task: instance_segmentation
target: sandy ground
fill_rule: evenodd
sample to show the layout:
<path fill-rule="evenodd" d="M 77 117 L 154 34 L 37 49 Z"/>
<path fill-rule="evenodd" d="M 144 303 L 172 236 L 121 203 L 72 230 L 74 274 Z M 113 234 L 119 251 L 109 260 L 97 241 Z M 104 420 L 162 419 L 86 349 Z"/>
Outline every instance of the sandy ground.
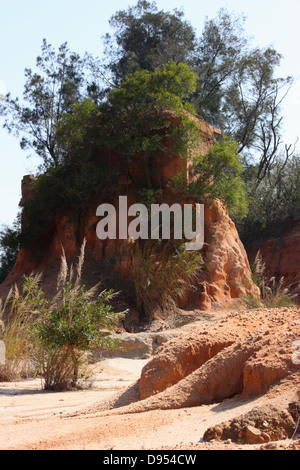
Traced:
<path fill-rule="evenodd" d="M 106 405 L 110 398 L 124 390 L 139 378 L 141 369 L 150 359 L 136 359 L 114 358 L 105 360 L 98 365 L 99 369 L 92 387 L 86 390 L 59 393 L 43 391 L 39 380 L 31 380 L 15 383 L 0 383 L 0 450 L 131 450 L 184 449 L 206 450 L 214 449 L 243 450 L 256 449 L 261 446 L 239 445 L 230 443 L 203 443 L 201 438 L 208 427 L 247 412 L 257 405 L 270 402 L 272 395 L 267 395 L 251 400 L 244 400 L 239 397 L 226 400 L 219 404 L 175 410 L 158 410 L 124 415 L 116 410 L 107 410 Z M 281 403 L 285 394 L 287 403 L 293 394 L 288 382 L 282 386 Z"/>

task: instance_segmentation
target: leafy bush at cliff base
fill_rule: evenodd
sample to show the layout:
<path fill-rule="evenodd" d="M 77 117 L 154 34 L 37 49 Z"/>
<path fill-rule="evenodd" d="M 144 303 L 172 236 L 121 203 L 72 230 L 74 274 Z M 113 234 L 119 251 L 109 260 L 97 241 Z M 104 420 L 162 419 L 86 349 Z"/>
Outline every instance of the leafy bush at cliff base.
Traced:
<path fill-rule="evenodd" d="M 224 136 L 222 140 L 215 142 L 214 146 L 210 148 L 205 155 L 199 155 L 193 159 L 192 164 L 190 168 L 189 181 L 186 181 L 185 175 L 179 174 L 174 180 L 172 184 L 174 188 L 180 190 L 187 196 L 191 197 L 196 201 L 200 203 L 210 203 L 217 198 L 223 200 L 226 204 L 230 215 L 233 219 L 237 218 L 241 219 L 246 216 L 248 209 L 248 205 L 245 184 L 243 178 L 243 168 L 240 155 L 239 156 L 236 142 Z"/>
<path fill-rule="evenodd" d="M 82 379 L 81 372 L 88 359 L 88 354 L 95 348 L 112 349 L 117 346 L 110 336 L 110 332 L 123 316 L 123 313 L 114 313 L 109 301 L 113 295 L 113 291 L 104 291 L 99 294 L 99 286 L 88 289 L 82 284 L 81 279 L 84 257 L 85 241 L 83 242 L 77 266 L 68 268 L 65 256 L 62 257 L 61 266 L 57 282 L 57 293 L 53 299 L 48 300 L 39 285 L 42 276 L 24 276 L 25 281 L 21 293 L 16 289 L 10 294 L 5 305 L 10 308 L 9 318 L 5 323 L 4 338 L 8 337 L 13 327 L 14 337 L 21 338 L 24 343 L 24 349 L 22 358 L 28 360 L 28 350 L 35 365 L 37 373 L 42 379 L 46 390 L 66 390 L 79 385 Z M 14 351 L 18 351 L 19 357 L 21 353 L 18 348 L 11 347 L 10 363 L 15 364 Z"/>
<path fill-rule="evenodd" d="M 123 313 L 115 314 L 108 302 L 114 291 L 104 291 L 97 295 L 98 285 L 88 290 L 81 282 L 82 271 L 84 260 L 85 240 L 82 245 L 78 263 L 75 270 L 72 265 L 69 271 L 65 256 L 63 255 L 57 283 L 57 294 L 50 304 L 40 312 L 37 320 L 31 330 L 30 335 L 33 342 L 35 359 L 43 379 L 45 389 L 59 390 L 71 388 L 78 385 L 80 368 L 86 358 L 86 354 L 96 347 L 107 349 L 112 349 L 116 346 L 109 333 L 122 317 Z"/>

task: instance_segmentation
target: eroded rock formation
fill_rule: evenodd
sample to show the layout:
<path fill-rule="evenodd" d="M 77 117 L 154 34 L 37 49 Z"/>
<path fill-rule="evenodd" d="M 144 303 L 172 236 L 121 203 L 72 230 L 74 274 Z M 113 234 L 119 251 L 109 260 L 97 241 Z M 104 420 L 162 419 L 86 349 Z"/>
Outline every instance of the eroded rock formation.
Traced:
<path fill-rule="evenodd" d="M 124 407 L 122 413 L 137 412 L 156 409 L 175 409 L 221 402 L 225 399 L 238 395 L 244 398 L 250 398 L 268 393 L 272 386 L 287 378 L 299 383 L 300 371 L 299 348 L 297 351 L 297 341 L 300 336 L 300 308 L 275 308 L 231 313 L 221 320 L 212 322 L 190 333 L 171 339 L 157 350 L 152 360 L 147 363 L 143 369 L 138 383 L 139 393 L 139 401 Z M 122 404 L 122 399 L 118 396 L 118 402 Z"/>
<path fill-rule="evenodd" d="M 285 285 L 290 285 L 295 283 L 299 284 L 300 276 L 300 252 L 298 248 L 300 244 L 300 223 L 279 237 L 269 239 L 254 250 L 253 247 L 249 247 L 249 256 L 253 262 L 258 251 L 259 251 L 265 266 L 265 273 L 268 278 L 275 276 L 277 279 L 284 278 Z"/>
<path fill-rule="evenodd" d="M 250 268 L 246 252 L 240 240 L 236 229 L 221 201 L 217 200 L 211 207 L 205 207 L 205 245 L 203 250 L 204 266 L 199 284 L 187 289 L 178 300 L 178 306 L 183 309 L 190 305 L 199 310 L 209 310 L 213 305 L 221 306 L 232 299 L 243 298 L 248 295 L 259 296 L 259 290 L 252 281 Z M 12 283 L 20 280 L 24 274 L 29 274 L 33 271 L 53 272 L 54 266 L 58 266 L 63 247 L 68 260 L 75 260 L 80 248 L 78 236 L 80 230 L 80 240 L 87 238 L 87 255 L 94 264 L 92 269 L 101 271 L 103 262 L 115 261 L 113 267 L 115 271 L 126 277 L 130 276 L 128 269 L 130 256 L 131 244 L 130 240 L 98 240 L 96 233 L 96 226 L 99 220 L 95 210 L 90 210 L 84 221 L 80 221 L 81 231 L 77 222 L 65 215 L 56 217 L 54 222 L 55 228 L 51 241 L 45 247 L 43 259 L 37 262 L 32 249 L 22 249 L 11 273 L 1 287 L 1 291 Z M 52 278 L 54 284 L 56 279 Z"/>
<path fill-rule="evenodd" d="M 104 263 L 111 262 L 110 270 L 130 279 L 128 268 L 131 246 L 130 239 L 100 240 L 96 234 L 96 226 L 100 219 L 96 215 L 96 207 L 104 201 L 100 201 L 79 217 L 75 217 L 67 213 L 62 213 L 53 214 L 45 240 L 39 240 L 39 244 L 42 248 L 42 255 L 37 259 L 34 245 L 21 250 L 13 269 L 4 283 L 0 288 L 0 295 L 4 294 L 12 283 L 20 281 L 24 274 L 29 274 L 34 271 L 43 271 L 47 278 L 47 286 L 55 285 L 55 265 L 58 269 L 63 246 L 68 261 L 76 260 L 83 238 L 87 239 L 87 257 L 94 271 L 102 271 Z M 214 305 L 221 305 L 234 299 L 250 295 L 259 296 L 259 291 L 252 281 L 248 258 L 235 226 L 221 201 L 217 200 L 210 206 L 205 205 L 205 245 L 203 249 L 204 267 L 201 278 L 197 285 L 187 288 L 183 295 L 178 299 L 177 303 L 180 308 L 191 307 L 202 310 L 210 309 Z M 133 183 L 133 175 L 142 174 L 141 161 L 132 161 L 130 168 L 123 168 L 125 160 L 111 153 L 95 156 L 100 165 L 111 165 L 121 177 L 119 183 L 123 194 L 127 194 L 128 202 L 128 207 L 137 201 L 138 192 Z M 168 188 L 168 183 L 179 172 L 188 172 L 188 162 L 179 155 L 161 155 L 156 157 L 157 175 L 162 186 L 164 202 L 174 203 L 174 195 Z M 214 137 L 221 132 L 199 118 L 199 127 L 202 137 L 199 150 L 204 154 L 214 142 Z M 30 196 L 30 187 L 33 182 L 32 176 L 25 176 L 22 183 L 22 202 Z M 118 198 L 110 203 L 118 208 Z"/>

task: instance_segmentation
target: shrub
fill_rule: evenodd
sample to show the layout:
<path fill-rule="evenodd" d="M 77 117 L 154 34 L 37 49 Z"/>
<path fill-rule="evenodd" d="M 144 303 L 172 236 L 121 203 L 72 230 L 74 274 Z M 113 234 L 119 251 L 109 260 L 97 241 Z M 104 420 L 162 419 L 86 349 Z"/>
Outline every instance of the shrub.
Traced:
<path fill-rule="evenodd" d="M 190 168 L 190 174 L 189 181 L 186 181 L 186 176 L 178 174 L 173 183 L 174 188 L 182 191 L 186 196 L 191 197 L 197 202 L 210 204 L 214 199 L 218 198 L 224 201 L 232 218 L 242 218 L 247 214 L 248 208 L 245 185 L 242 176 L 243 168 L 236 142 L 224 136 L 222 140 L 215 142 L 214 146 L 210 148 L 205 155 L 199 155 L 193 158 Z"/>
<path fill-rule="evenodd" d="M 180 295 L 198 276 L 201 270 L 202 264 L 202 258 L 201 253 L 194 251 L 187 251 L 182 248 L 176 249 L 167 244 L 161 245 L 156 245 L 149 241 L 142 246 L 136 242 L 131 254 L 130 272 L 134 283 L 137 307 L 144 312 L 146 320 L 150 321 L 154 319 L 156 313 L 165 309 L 168 303 L 175 297 Z"/>
<path fill-rule="evenodd" d="M 188 102 L 188 97 L 196 90 L 197 78 L 188 66 L 182 63 L 177 65 L 171 61 L 163 67 L 151 72 L 146 69 L 129 76 L 118 88 L 111 90 L 105 102 L 100 106 L 99 121 L 99 134 L 101 134 L 102 144 L 105 148 L 112 150 L 123 157 L 125 161 L 130 162 L 134 157 L 138 157 L 142 162 L 144 173 L 144 186 L 150 189 L 155 189 L 155 184 L 152 177 L 156 170 L 155 166 L 156 158 L 166 152 L 169 154 L 180 155 L 184 158 L 190 158 L 193 151 L 199 143 L 200 138 L 197 129 L 198 124 L 197 119 L 193 119 L 194 109 Z"/>
<path fill-rule="evenodd" d="M 43 309 L 30 333 L 35 361 L 44 381 L 44 388 L 49 390 L 65 390 L 78 386 L 80 381 L 80 368 L 86 362 L 88 353 L 95 347 L 100 347 L 104 349 L 112 349 L 116 345 L 110 336 L 110 332 L 122 317 L 123 313 L 114 314 L 108 302 L 113 295 L 113 291 L 104 291 L 97 295 L 98 285 L 88 289 L 81 282 L 82 269 L 84 260 L 85 241 L 84 240 L 76 269 L 68 268 L 65 255 L 62 256 L 61 266 L 57 283 L 57 294 L 47 308 Z"/>
<path fill-rule="evenodd" d="M 96 347 L 100 347 L 104 349 L 113 349 L 117 344 L 110 338 L 110 332 L 122 317 L 123 313 L 114 314 L 108 301 L 114 295 L 113 291 L 105 291 L 98 293 L 99 285 L 88 289 L 81 283 L 81 278 L 84 259 L 85 242 L 84 240 L 76 269 L 72 265 L 69 271 L 65 255 L 62 256 L 61 265 L 57 281 L 57 293 L 51 301 L 46 299 L 44 293 L 39 286 L 41 275 L 24 277 L 25 281 L 23 285 L 21 295 L 16 287 L 11 290 L 1 311 L 9 310 L 2 337 L 6 345 L 6 365 L 1 373 L 5 380 L 12 380 L 16 378 L 21 364 L 34 364 L 36 372 L 41 376 L 45 390 L 66 390 L 79 385 L 82 378 L 88 378 L 80 375 L 82 368 L 87 362 L 89 353 Z"/>

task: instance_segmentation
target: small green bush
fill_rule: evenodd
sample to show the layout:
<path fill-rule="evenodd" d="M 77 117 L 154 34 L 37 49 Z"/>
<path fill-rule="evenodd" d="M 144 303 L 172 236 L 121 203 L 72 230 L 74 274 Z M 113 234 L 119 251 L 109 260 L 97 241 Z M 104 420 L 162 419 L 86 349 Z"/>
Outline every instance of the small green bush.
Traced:
<path fill-rule="evenodd" d="M 104 291 L 97 295 L 98 284 L 89 290 L 81 282 L 82 269 L 84 260 L 85 241 L 84 240 L 76 270 L 71 267 L 69 272 L 65 256 L 62 256 L 61 268 L 58 277 L 57 294 L 47 308 L 43 309 L 30 332 L 30 337 L 32 341 L 35 361 L 44 381 L 44 388 L 54 390 L 65 390 L 77 386 L 80 379 L 80 366 L 85 362 L 87 354 L 94 348 L 99 347 L 106 349 L 111 349 L 115 347 L 115 343 L 110 336 L 110 332 L 122 317 L 122 313 L 113 313 L 111 306 L 108 302 L 113 295 L 113 291 Z"/>
<path fill-rule="evenodd" d="M 42 379 L 45 390 L 67 390 L 78 386 L 82 378 L 88 378 L 81 375 L 82 367 L 87 364 L 89 354 L 94 348 L 113 349 L 117 344 L 111 339 L 110 332 L 123 316 L 123 313 L 114 313 L 109 302 L 114 293 L 110 290 L 97 293 L 99 286 L 88 289 L 81 282 L 82 269 L 84 261 L 85 240 L 84 241 L 76 268 L 69 268 L 64 254 L 62 258 L 57 283 L 57 293 L 51 301 L 46 299 L 44 293 L 39 286 L 40 276 L 25 276 L 21 295 L 16 287 L 10 294 L 2 310 L 10 308 L 10 312 L 2 335 L 8 352 L 7 357 L 8 366 L 12 371 L 21 362 L 25 360 L 34 364 L 36 372 Z M 15 374 L 6 373 L 6 378 L 15 378 Z"/>

